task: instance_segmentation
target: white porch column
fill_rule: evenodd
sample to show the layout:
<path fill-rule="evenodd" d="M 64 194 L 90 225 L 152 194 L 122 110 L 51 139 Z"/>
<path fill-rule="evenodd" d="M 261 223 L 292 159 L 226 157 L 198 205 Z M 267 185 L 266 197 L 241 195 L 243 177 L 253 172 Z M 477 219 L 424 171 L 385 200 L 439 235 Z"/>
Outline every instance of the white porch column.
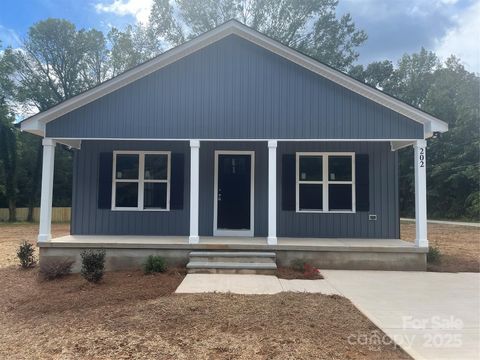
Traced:
<path fill-rule="evenodd" d="M 276 222 L 277 200 L 276 196 L 277 178 L 277 169 L 276 165 L 277 161 L 276 153 L 277 147 L 277 140 L 269 140 L 268 143 L 268 236 L 267 241 L 268 245 L 277 245 Z"/>
<path fill-rule="evenodd" d="M 55 140 L 48 138 L 44 138 L 42 142 L 43 146 L 42 180 L 41 189 L 40 219 L 38 241 L 49 241 L 51 238 L 51 222 L 52 204 L 53 188 L 54 168 L 55 146 Z"/>
<path fill-rule="evenodd" d="M 191 157 L 190 158 L 190 230 L 189 243 L 194 244 L 199 243 L 198 227 L 199 221 L 199 156 L 200 140 L 190 140 Z"/>
<path fill-rule="evenodd" d="M 415 243 L 417 247 L 428 247 L 427 230 L 427 210 L 426 175 L 426 140 L 417 140 L 414 146 L 414 154 L 415 162 L 414 166 L 415 170 L 415 206 L 416 228 L 416 239 Z"/>

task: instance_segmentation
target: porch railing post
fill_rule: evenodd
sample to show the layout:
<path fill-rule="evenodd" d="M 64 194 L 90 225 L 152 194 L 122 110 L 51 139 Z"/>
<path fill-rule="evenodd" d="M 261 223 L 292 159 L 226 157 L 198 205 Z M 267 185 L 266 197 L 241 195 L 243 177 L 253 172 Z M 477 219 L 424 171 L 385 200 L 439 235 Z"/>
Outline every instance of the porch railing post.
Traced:
<path fill-rule="evenodd" d="M 414 154 L 415 162 L 414 166 L 415 172 L 415 206 L 416 228 L 416 239 L 415 243 L 417 247 L 428 247 L 427 230 L 427 201 L 426 178 L 426 140 L 417 140 L 414 146 Z"/>
<path fill-rule="evenodd" d="M 199 223 L 199 156 L 200 140 L 190 140 L 190 148 L 191 152 L 190 163 L 190 230 L 189 243 L 194 244 L 199 243 L 199 235 L 198 231 Z"/>
<path fill-rule="evenodd" d="M 276 219 L 277 213 L 277 193 L 276 189 L 277 185 L 277 166 L 276 168 L 277 158 L 276 154 L 277 146 L 277 140 L 269 140 L 268 143 L 268 234 L 267 243 L 270 245 L 277 245 L 277 223 Z"/>
<path fill-rule="evenodd" d="M 43 146 L 42 180 L 41 187 L 40 219 L 38 240 L 39 242 L 51 240 L 51 226 L 52 208 L 53 190 L 54 168 L 55 146 L 55 140 L 48 138 L 44 138 L 42 142 Z"/>

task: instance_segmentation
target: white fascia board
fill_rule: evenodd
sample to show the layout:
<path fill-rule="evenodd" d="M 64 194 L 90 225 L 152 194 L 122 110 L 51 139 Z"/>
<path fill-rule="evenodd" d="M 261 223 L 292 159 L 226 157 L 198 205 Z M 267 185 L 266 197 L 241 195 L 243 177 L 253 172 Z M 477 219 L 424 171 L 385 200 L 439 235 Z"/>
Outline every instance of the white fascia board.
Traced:
<path fill-rule="evenodd" d="M 20 127 L 21 131 L 24 131 L 32 133 L 36 135 L 43 136 L 41 137 L 45 136 L 45 123 L 41 122 L 36 118 L 32 117 L 20 123 Z M 38 115 L 39 115 L 43 113 L 39 113 Z"/>
<path fill-rule="evenodd" d="M 415 144 L 417 142 L 414 140 L 410 141 L 392 141 L 390 142 L 391 148 L 392 151 L 396 151 L 403 148 L 410 146 Z"/>
<path fill-rule="evenodd" d="M 402 139 L 380 138 L 305 138 L 279 138 L 275 139 L 269 138 L 199 138 L 195 139 L 185 138 L 120 138 L 111 137 L 109 138 L 103 137 L 80 137 L 76 138 L 72 137 L 56 137 L 55 140 L 59 142 L 65 140 L 81 140 L 88 141 L 92 140 L 99 141 L 97 140 L 106 141 L 189 141 L 192 147 L 192 142 L 220 142 L 224 141 L 235 142 L 266 142 L 270 141 L 285 142 L 396 142 L 413 142 L 417 139 Z"/>
<path fill-rule="evenodd" d="M 57 142 L 61 144 L 65 145 L 71 148 L 80 149 L 81 147 L 81 140 L 68 140 L 56 139 L 56 143 Z"/>
<path fill-rule="evenodd" d="M 428 114 L 360 82 L 350 77 L 288 47 L 236 21 L 230 21 L 222 25 L 166 52 L 141 65 L 134 68 L 98 86 L 61 103 L 54 107 L 31 117 L 21 123 L 22 130 L 45 135 L 45 124 L 75 109 L 85 105 L 97 99 L 156 71 L 225 37 L 233 34 L 241 37 L 340 85 L 390 109 L 424 125 L 425 132 L 423 137 L 429 137 L 435 132 L 443 132 L 448 131 L 448 124 Z"/>

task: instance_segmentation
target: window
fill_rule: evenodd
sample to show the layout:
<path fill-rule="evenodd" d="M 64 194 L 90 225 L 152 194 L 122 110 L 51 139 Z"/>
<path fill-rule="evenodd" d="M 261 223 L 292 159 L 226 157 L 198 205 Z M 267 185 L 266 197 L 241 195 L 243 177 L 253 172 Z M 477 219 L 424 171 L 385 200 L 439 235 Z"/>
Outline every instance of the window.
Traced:
<path fill-rule="evenodd" d="M 296 180 L 296 196 L 297 200 L 296 209 L 297 212 L 355 212 L 354 159 L 354 153 L 297 153 L 296 158 L 297 169 Z"/>
<path fill-rule="evenodd" d="M 170 152 L 146 152 L 124 151 L 116 151 L 114 154 L 113 169 L 112 200 L 112 210 L 137 210 L 160 211 L 169 210 L 170 190 Z"/>

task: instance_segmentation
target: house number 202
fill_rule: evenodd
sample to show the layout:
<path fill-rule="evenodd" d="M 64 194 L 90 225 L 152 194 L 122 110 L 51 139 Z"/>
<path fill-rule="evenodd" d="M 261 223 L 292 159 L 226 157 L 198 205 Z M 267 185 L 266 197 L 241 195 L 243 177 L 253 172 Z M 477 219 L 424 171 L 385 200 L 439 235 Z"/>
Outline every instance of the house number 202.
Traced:
<path fill-rule="evenodd" d="M 419 163 L 420 167 L 425 167 L 425 149 L 423 148 L 419 148 Z"/>

